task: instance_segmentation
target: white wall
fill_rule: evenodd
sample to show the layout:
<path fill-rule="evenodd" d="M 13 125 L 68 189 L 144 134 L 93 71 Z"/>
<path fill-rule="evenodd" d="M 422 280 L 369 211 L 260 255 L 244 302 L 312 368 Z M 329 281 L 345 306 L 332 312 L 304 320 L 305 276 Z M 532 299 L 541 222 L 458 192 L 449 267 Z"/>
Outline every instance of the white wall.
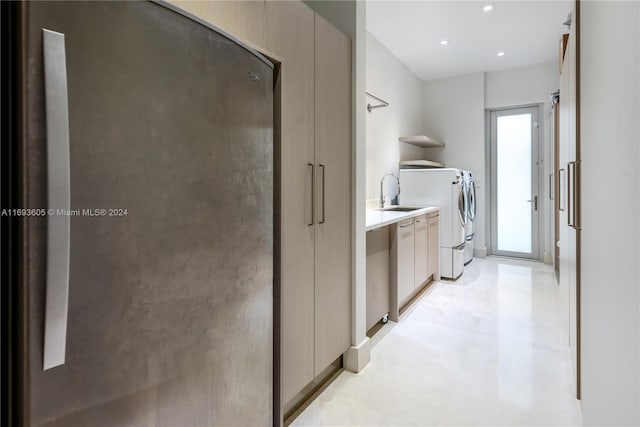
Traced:
<path fill-rule="evenodd" d="M 540 64 L 501 71 L 485 73 L 485 108 L 489 109 L 543 103 L 545 107 L 540 112 L 539 120 L 541 124 L 540 132 L 541 156 L 543 160 L 539 166 L 540 183 L 539 194 L 539 209 L 542 221 L 540 225 L 543 231 L 543 240 L 541 244 L 543 251 L 543 259 L 548 263 L 553 262 L 553 202 L 548 201 L 549 174 L 553 173 L 553 150 L 552 143 L 553 119 L 551 115 L 551 93 L 558 90 L 559 80 L 559 65 L 557 60 Z"/>
<path fill-rule="evenodd" d="M 423 134 L 422 119 L 422 81 L 414 74 L 371 34 L 367 33 L 366 58 L 366 91 L 390 103 L 388 107 L 375 109 L 370 113 L 366 112 L 366 197 L 370 204 L 378 205 L 381 179 L 387 173 L 398 175 L 399 161 L 410 159 L 423 159 L 425 155 L 424 149 L 412 145 L 398 142 L 400 136 Z M 391 178 L 387 178 L 385 196 L 392 197 L 396 188 Z M 375 105 L 380 103 L 374 99 L 367 96 L 367 103 Z"/>
<path fill-rule="evenodd" d="M 550 105 L 550 94 L 558 89 L 559 79 L 559 66 L 557 60 L 543 63 L 501 71 L 489 72 L 485 73 L 485 108 L 496 108 L 537 103 L 545 103 L 545 117 L 548 116 Z"/>
<path fill-rule="evenodd" d="M 485 236 L 485 190 L 486 186 L 485 159 L 485 121 L 484 112 L 485 104 L 484 73 L 474 73 L 466 75 L 443 79 L 428 81 L 423 84 L 423 121 L 426 134 L 445 142 L 446 148 L 428 149 L 431 160 L 443 162 L 446 166 L 473 171 L 476 179 L 476 195 L 477 207 L 475 248 L 482 250 L 486 249 Z"/>
<path fill-rule="evenodd" d="M 489 173 L 486 169 L 485 109 L 498 108 L 543 103 L 545 111 L 541 111 L 543 158 L 548 160 L 553 151 L 549 149 L 551 142 L 550 133 L 551 127 L 547 125 L 550 115 L 550 94 L 558 89 L 558 63 L 553 61 L 525 67 L 501 71 L 470 74 L 425 82 L 423 86 L 424 128 L 429 135 L 445 141 L 446 145 L 445 149 L 431 149 L 429 155 L 435 160 L 443 162 L 449 167 L 472 170 L 476 177 L 478 211 L 475 246 L 481 253 L 486 250 L 488 218 L 486 195 L 489 184 Z M 544 161 L 541 167 L 541 190 L 545 190 L 552 163 Z M 552 240 L 548 232 L 551 224 L 542 224 L 545 238 L 543 243 L 544 251 L 550 253 Z M 546 193 L 540 193 L 539 198 L 543 203 L 546 199 Z M 541 210 L 545 219 L 546 206 L 542 205 Z M 546 258 L 551 261 L 550 254 Z"/>
<path fill-rule="evenodd" d="M 640 85 L 640 8 L 638 2 L 611 2 L 589 1 L 580 3 L 580 74 L 580 127 L 582 176 L 581 334 L 582 392 L 583 421 L 585 425 L 640 425 L 640 296 L 639 205 Z"/>

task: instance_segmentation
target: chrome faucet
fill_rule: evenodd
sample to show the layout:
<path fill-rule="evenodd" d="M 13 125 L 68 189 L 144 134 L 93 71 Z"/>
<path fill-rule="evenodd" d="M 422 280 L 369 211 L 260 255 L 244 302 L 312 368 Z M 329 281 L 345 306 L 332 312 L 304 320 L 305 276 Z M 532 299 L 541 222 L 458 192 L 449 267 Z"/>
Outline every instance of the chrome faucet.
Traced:
<path fill-rule="evenodd" d="M 384 181 L 387 176 L 392 176 L 396 179 L 397 183 L 397 192 L 394 198 L 397 198 L 400 193 L 400 184 L 399 179 L 396 175 L 392 174 L 389 173 L 384 175 L 381 180 L 380 187 L 380 208 L 384 208 Z"/>

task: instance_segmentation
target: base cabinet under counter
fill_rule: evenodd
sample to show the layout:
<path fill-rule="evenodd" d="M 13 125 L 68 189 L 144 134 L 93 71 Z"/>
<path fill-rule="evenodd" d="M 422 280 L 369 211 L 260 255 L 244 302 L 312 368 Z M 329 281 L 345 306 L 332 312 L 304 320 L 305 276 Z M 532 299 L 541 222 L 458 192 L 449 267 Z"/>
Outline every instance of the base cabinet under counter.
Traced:
<path fill-rule="evenodd" d="M 415 218 L 410 219 L 391 226 L 391 285 L 397 289 L 395 301 L 399 307 L 405 304 L 415 289 Z"/>
<path fill-rule="evenodd" d="M 427 225 L 428 229 L 427 244 L 427 276 L 432 276 L 433 280 L 440 280 L 440 251 L 439 212 L 435 212 L 427 215 Z"/>
<path fill-rule="evenodd" d="M 368 330 L 375 326 L 390 310 L 390 287 L 389 283 L 390 275 L 390 227 L 386 226 L 378 229 L 372 230 L 366 233 L 366 316 L 366 326 Z"/>
<path fill-rule="evenodd" d="M 432 280 L 439 280 L 439 210 L 435 210 L 399 221 L 367 232 L 367 330 L 371 329 L 388 313 L 391 320 L 398 321 L 400 309 L 408 303 Z"/>

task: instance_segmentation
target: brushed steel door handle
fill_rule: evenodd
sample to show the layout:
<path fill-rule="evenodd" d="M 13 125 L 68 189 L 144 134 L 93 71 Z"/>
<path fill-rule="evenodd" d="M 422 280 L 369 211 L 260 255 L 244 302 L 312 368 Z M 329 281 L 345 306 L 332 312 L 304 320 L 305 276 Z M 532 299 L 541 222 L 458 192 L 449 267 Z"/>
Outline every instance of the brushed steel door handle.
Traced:
<path fill-rule="evenodd" d="M 325 222 L 325 165 L 321 164 L 318 164 L 319 168 L 321 168 L 322 172 L 322 187 L 321 196 L 322 208 L 321 210 L 322 218 L 319 222 L 319 224 L 324 224 Z"/>
<path fill-rule="evenodd" d="M 307 222 L 307 226 L 313 226 L 315 221 L 315 212 L 314 214 L 315 208 L 315 169 L 314 164 L 308 162 L 308 167 L 310 167 L 311 175 L 311 189 L 310 193 L 311 197 L 310 210 L 310 218 Z"/>
<path fill-rule="evenodd" d="M 529 200 L 526 201 L 534 204 L 534 211 L 537 211 L 538 209 L 538 197 L 536 194 L 533 199 Z"/>
<path fill-rule="evenodd" d="M 574 166 L 574 177 L 573 181 L 574 187 L 574 228 L 577 230 L 581 230 L 581 183 L 580 179 L 581 173 L 581 161 L 576 159 Z"/>
<path fill-rule="evenodd" d="M 567 222 L 570 227 L 576 230 L 580 229 L 578 208 L 579 198 L 579 189 L 577 180 L 578 174 L 577 170 L 580 165 L 580 161 L 573 161 L 568 163 L 567 170 L 568 168 L 568 191 L 569 209 Z"/>
<path fill-rule="evenodd" d="M 558 172 L 558 179 L 559 183 L 558 184 L 559 191 L 558 198 L 559 196 L 558 205 L 558 210 L 564 212 L 565 210 L 565 206 L 563 202 L 562 193 L 562 191 L 564 187 L 562 183 L 564 175 L 566 173 L 565 169 L 559 169 Z"/>
<path fill-rule="evenodd" d="M 572 191 L 574 184 L 572 181 L 574 177 L 574 170 L 575 162 L 567 162 L 567 204 L 568 208 L 567 219 L 567 225 L 572 228 L 575 228 L 573 221 L 575 217 L 575 199 L 574 195 Z"/>
<path fill-rule="evenodd" d="M 48 208 L 50 212 L 47 218 L 47 251 L 46 292 L 43 355 L 43 371 L 65 363 L 68 310 L 70 243 L 70 217 L 64 214 L 54 215 L 58 209 L 70 211 L 70 161 L 68 100 L 65 43 L 65 34 L 43 29 L 44 82 L 47 143 L 47 170 Z"/>

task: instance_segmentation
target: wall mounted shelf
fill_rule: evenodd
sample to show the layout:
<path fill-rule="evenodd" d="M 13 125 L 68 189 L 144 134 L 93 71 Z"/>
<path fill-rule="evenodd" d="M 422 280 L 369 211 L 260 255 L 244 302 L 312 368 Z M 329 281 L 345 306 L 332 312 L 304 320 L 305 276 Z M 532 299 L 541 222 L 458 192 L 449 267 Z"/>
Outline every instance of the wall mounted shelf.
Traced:
<path fill-rule="evenodd" d="M 399 162 L 400 168 L 420 168 L 422 169 L 427 168 L 443 168 L 446 166 L 442 163 L 428 160 L 408 160 Z"/>
<path fill-rule="evenodd" d="M 418 135 L 416 136 L 412 136 L 400 137 L 399 141 L 426 148 L 439 147 L 445 147 L 445 143 L 424 135 Z"/>

